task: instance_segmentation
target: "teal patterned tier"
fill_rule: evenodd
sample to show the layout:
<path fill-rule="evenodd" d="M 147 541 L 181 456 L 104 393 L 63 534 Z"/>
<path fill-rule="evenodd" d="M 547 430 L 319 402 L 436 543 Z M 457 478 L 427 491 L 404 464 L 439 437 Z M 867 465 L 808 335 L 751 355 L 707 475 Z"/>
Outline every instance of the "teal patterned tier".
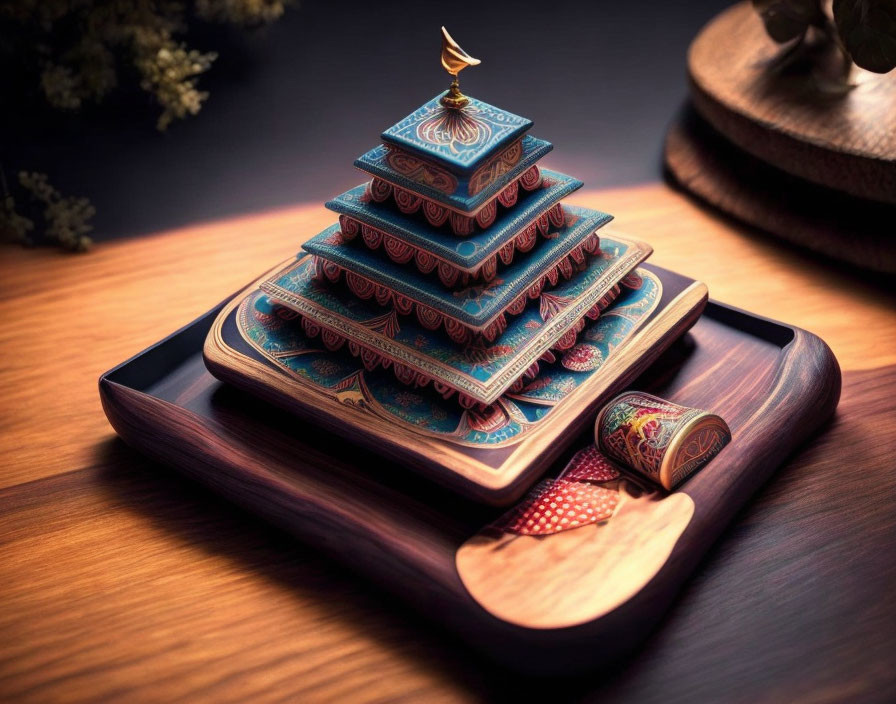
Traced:
<path fill-rule="evenodd" d="M 380 301 L 400 296 L 426 309 L 425 316 L 431 317 L 433 311 L 480 334 L 511 308 L 519 313 L 528 301 L 580 271 L 587 257 L 598 251 L 600 240 L 594 233 L 610 218 L 604 213 L 577 206 L 565 206 L 562 210 L 564 221 L 560 226 L 551 226 L 545 238 L 527 255 L 513 262 L 489 283 L 473 285 L 454 291 L 446 290 L 435 277 L 423 274 L 415 268 L 399 264 L 357 242 L 346 242 L 338 225 L 331 226 L 304 244 L 305 251 L 336 266 L 329 271 L 331 280 L 336 281 L 344 275 L 351 290 L 358 296 L 375 297 Z M 616 243 L 620 256 L 626 251 L 626 244 Z"/>
<path fill-rule="evenodd" d="M 356 160 L 354 166 L 394 186 L 416 194 L 450 209 L 464 213 L 475 213 L 500 193 L 503 189 L 517 180 L 552 148 L 551 143 L 529 136 L 513 144 L 475 172 L 459 176 L 426 161 L 409 155 L 388 145 L 379 145 Z"/>
<path fill-rule="evenodd" d="M 492 343 L 459 345 L 434 329 L 429 329 L 413 318 L 400 318 L 396 311 L 359 298 L 349 291 L 317 277 L 311 257 L 304 255 L 262 285 L 263 291 L 325 331 L 336 345 L 347 339 L 350 347 L 355 346 L 408 373 L 439 384 L 481 404 L 490 404 L 522 377 L 547 352 L 571 335 L 570 344 L 584 320 L 651 251 L 647 244 L 615 239 L 603 239 L 601 256 L 592 257 L 579 275 L 532 301 L 524 311 L 509 321 L 506 328 Z"/>
<path fill-rule="evenodd" d="M 542 365 L 540 372 L 517 393 L 501 396 L 485 413 L 461 408 L 453 399 L 446 400 L 431 388 L 412 388 L 397 381 L 389 370 L 367 370 L 359 359 L 342 350 L 334 352 L 323 347 L 320 339 L 306 336 L 294 312 L 281 306 L 260 291 L 250 294 L 233 314 L 235 327 L 232 336 L 225 324 L 224 331 L 229 344 L 236 346 L 247 345 L 246 353 L 256 355 L 295 382 L 361 408 L 407 430 L 441 439 L 450 444 L 478 448 L 496 448 L 512 445 L 537 430 L 545 419 L 557 410 L 575 390 L 600 375 L 606 363 L 629 341 L 657 307 L 663 294 L 659 278 L 640 268 L 636 277 L 630 277 L 630 285 L 597 320 L 589 322 L 579 336 L 579 342 L 554 363 Z"/>
<path fill-rule="evenodd" d="M 415 254 L 423 252 L 465 274 L 474 275 L 508 243 L 521 235 L 553 206 L 583 185 L 579 180 L 555 171 L 543 169 L 541 186 L 532 191 L 522 191 L 515 207 L 501 213 L 489 228 L 462 239 L 429 224 L 419 218 L 403 214 L 395 209 L 371 201 L 366 195 L 366 185 L 355 187 L 326 203 L 326 207 L 359 223 L 376 229 L 413 249 Z M 612 219 L 611 215 L 603 214 L 602 225 Z M 406 256 L 403 252 L 396 260 L 401 261 Z M 512 254 L 504 256 L 505 264 Z M 494 263 L 489 269 L 497 269 Z"/>
<path fill-rule="evenodd" d="M 469 102 L 465 107 L 458 109 L 449 109 L 440 104 L 441 93 L 381 134 L 383 141 L 424 159 L 435 162 L 449 171 L 459 175 L 469 175 L 504 147 L 522 136 L 533 125 L 532 121 L 468 96 Z"/>

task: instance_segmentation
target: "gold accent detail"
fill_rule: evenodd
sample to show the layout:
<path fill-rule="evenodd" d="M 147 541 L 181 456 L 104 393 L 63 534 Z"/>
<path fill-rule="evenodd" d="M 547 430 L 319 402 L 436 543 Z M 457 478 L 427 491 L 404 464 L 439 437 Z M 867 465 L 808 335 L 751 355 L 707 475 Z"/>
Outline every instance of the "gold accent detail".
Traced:
<path fill-rule="evenodd" d="M 731 441 L 731 432 L 726 422 L 716 414 L 705 412 L 692 419 L 679 429 L 664 454 L 659 473 L 659 481 L 662 486 L 670 491 L 696 471 L 705 465 Z M 684 453 L 683 448 L 705 430 L 713 433 L 712 443 L 697 454 Z"/>
<path fill-rule="evenodd" d="M 464 107 L 469 103 L 469 99 L 460 92 L 457 74 L 466 67 L 479 65 L 481 61 L 471 56 L 458 45 L 449 34 L 443 25 L 441 29 L 442 35 L 441 64 L 446 71 L 454 77 L 447 93 L 441 98 L 440 103 L 450 109 L 459 109 Z"/>

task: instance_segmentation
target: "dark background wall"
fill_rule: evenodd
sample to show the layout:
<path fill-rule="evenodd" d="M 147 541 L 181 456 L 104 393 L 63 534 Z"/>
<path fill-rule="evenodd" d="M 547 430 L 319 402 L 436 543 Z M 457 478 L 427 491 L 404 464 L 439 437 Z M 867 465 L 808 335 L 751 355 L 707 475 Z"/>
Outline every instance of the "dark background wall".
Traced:
<path fill-rule="evenodd" d="M 249 34 L 224 26 L 197 28 L 189 42 L 198 49 L 220 51 L 220 57 L 200 85 L 212 94 L 199 116 L 171 126 L 165 135 L 155 132 L 157 109 L 138 91 L 126 92 L 78 116 L 61 117 L 49 111 L 3 106 L 1 159 L 8 174 L 22 169 L 46 171 L 65 194 L 89 196 L 97 208 L 95 239 L 131 235 L 194 222 L 307 201 L 321 201 L 364 180 L 351 165 L 354 158 L 377 143 L 381 131 L 448 86 L 448 78 L 439 65 L 440 25 L 444 23 L 457 41 L 484 64 L 461 73 L 464 92 L 535 120 L 532 133 L 556 144 L 545 163 L 583 179 L 590 188 L 657 180 L 660 174 L 659 156 L 665 127 L 685 99 L 685 50 L 700 26 L 729 3 L 722 0 L 631 2 L 544 0 L 540 2 L 332 2 L 305 0 L 272 26 Z"/>

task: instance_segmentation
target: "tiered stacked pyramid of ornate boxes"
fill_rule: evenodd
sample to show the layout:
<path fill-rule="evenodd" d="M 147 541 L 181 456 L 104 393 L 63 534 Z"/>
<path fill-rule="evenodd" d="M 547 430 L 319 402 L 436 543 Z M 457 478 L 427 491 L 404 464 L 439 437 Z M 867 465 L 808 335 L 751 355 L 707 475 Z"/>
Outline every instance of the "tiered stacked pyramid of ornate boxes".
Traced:
<path fill-rule="evenodd" d="M 575 344 L 578 332 L 616 297 L 627 275 L 651 253 L 647 245 L 615 239 L 602 247 L 598 230 L 612 218 L 606 213 L 560 202 L 583 184 L 578 179 L 540 167 L 538 161 L 552 149 L 552 144 L 527 134 L 533 122 L 470 97 L 462 107 L 445 105 L 445 96 L 434 98 L 382 134 L 383 143 L 360 157 L 354 164 L 373 179 L 327 202 L 327 207 L 339 214 L 339 221 L 307 242 L 296 262 L 261 285 L 273 300 L 301 314 L 304 333 L 317 337 L 329 351 L 346 347 L 368 368 L 389 367 L 401 382 L 419 387 L 430 386 L 445 398 L 454 397 L 464 408 L 484 407 L 536 377 L 541 362 L 551 362 Z"/>

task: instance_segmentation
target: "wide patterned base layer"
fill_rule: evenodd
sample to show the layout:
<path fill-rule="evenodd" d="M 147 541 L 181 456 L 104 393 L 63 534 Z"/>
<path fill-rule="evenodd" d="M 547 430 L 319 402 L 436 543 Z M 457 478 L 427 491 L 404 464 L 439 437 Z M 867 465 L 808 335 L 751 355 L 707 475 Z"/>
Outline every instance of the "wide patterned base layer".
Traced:
<path fill-rule="evenodd" d="M 463 345 L 454 342 L 440 330 L 431 330 L 411 316 L 402 316 L 396 311 L 358 297 L 346 287 L 334 285 L 317 277 L 313 260 L 305 254 L 261 284 L 262 290 L 284 305 L 338 336 L 357 343 L 359 347 L 376 353 L 487 405 L 499 397 L 548 351 L 565 341 L 571 341 L 588 313 L 649 255 L 651 249 L 642 243 L 607 237 L 601 239 L 601 255 L 588 258 L 580 273 L 530 302 L 522 312 L 509 320 L 506 328 L 494 341 Z"/>
<path fill-rule="evenodd" d="M 367 371 L 373 371 L 379 367 L 392 370 L 395 376 L 401 383 L 417 388 L 432 385 L 436 392 L 446 400 L 455 397 L 462 408 L 485 410 L 488 405 L 477 400 L 440 381 L 401 363 L 375 349 L 347 338 L 341 332 L 320 325 L 308 318 L 299 316 L 303 331 L 310 339 L 318 338 L 327 350 L 335 352 L 345 347 L 352 355 L 360 360 Z M 555 363 L 561 353 L 569 350 L 575 346 L 579 334 L 589 321 L 596 320 L 604 310 L 613 303 L 622 290 L 622 286 L 617 285 L 588 310 L 583 318 L 536 361 L 529 366 L 508 388 L 510 394 L 521 392 L 527 383 L 538 376 L 542 362 Z M 487 356 L 487 349 L 480 347 L 468 347 L 470 354 Z M 626 283 L 632 283 L 637 279 L 629 279 Z"/>

